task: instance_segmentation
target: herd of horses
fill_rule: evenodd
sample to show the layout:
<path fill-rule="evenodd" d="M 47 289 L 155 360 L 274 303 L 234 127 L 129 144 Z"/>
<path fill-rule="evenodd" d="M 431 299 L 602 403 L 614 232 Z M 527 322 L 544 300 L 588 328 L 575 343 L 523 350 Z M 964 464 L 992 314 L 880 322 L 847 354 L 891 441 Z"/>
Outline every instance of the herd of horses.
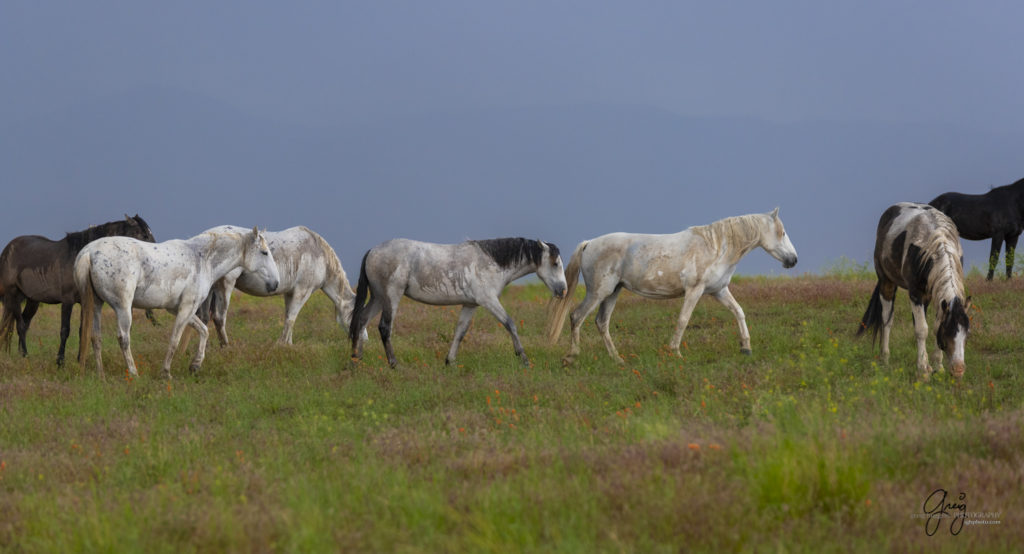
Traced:
<path fill-rule="evenodd" d="M 739 328 L 741 353 L 752 353 L 744 312 L 727 287 L 739 262 L 748 253 L 760 247 L 788 268 L 797 264 L 797 252 L 776 209 L 769 213 L 738 216 L 664 235 L 615 232 L 579 243 L 564 269 L 558 247 L 550 242 L 520 238 L 473 240 L 457 244 L 436 244 L 396 238 L 371 248 L 364 254 L 354 292 L 335 252 L 321 236 L 304 226 L 273 232 L 227 225 L 213 228 L 187 240 L 156 241 L 148 224 L 137 215 L 71 233 L 56 241 L 35 235 L 13 238 L 0 255 L 0 342 L 8 351 L 16 329 L 20 355 L 27 356 L 26 333 L 40 303 L 62 304 L 58 365 L 63 365 L 73 304 L 82 304 L 78 361 L 83 364 L 91 344 L 98 373 L 103 374 L 100 321 L 102 304 L 110 304 L 117 317 L 117 338 L 129 373 L 138 374 L 131 350 L 132 308 L 143 308 L 153 322 L 151 309 L 162 308 L 176 315 L 161 374 L 169 380 L 171 362 L 187 326 L 194 329 L 200 340 L 189 370 L 198 372 L 203 361 L 212 318 L 222 346 L 228 343 L 225 323 L 233 289 L 257 296 L 284 295 L 286 320 L 279 341 L 291 345 L 294 320 L 312 293 L 321 289 L 334 303 L 337 323 L 348 331 L 353 363 L 361 358 L 369 321 L 380 314 L 378 329 L 390 366 L 398 365 L 390 340 L 397 308 L 403 295 L 425 304 L 462 306 L 445 364 L 453 363 L 477 307 L 485 308 L 506 328 L 521 363 L 529 364 L 514 322 L 498 298 L 512 280 L 534 272 L 552 293 L 546 335 L 553 344 L 560 337 L 567 314 L 570 321 L 570 348 L 562 363 L 571 365 L 580 352 L 580 330 L 586 317 L 597 308 L 596 323 L 610 357 L 622 363 L 609 332 L 611 315 L 622 288 L 651 299 L 684 298 L 670 348 L 676 355 L 694 307 L 703 295 L 711 295 L 732 312 Z M 971 299 L 965 296 L 960 238 L 993 241 L 987 278 L 992 280 L 1002 244 L 1006 243 L 1006 277 L 1011 277 L 1017 240 L 1024 227 L 1024 183 L 1024 179 L 979 195 L 945 193 L 926 204 L 903 202 L 883 212 L 877 227 L 874 264 L 878 280 L 856 334 L 879 334 L 883 361 L 888 361 L 896 289 L 907 289 L 911 301 L 920 374 L 925 380 L 949 357 L 953 377 L 962 378 Z M 928 359 L 926 309 L 934 302 L 937 349 L 931 363 Z M 586 296 L 569 314 L 574 291 L 582 274 Z"/>

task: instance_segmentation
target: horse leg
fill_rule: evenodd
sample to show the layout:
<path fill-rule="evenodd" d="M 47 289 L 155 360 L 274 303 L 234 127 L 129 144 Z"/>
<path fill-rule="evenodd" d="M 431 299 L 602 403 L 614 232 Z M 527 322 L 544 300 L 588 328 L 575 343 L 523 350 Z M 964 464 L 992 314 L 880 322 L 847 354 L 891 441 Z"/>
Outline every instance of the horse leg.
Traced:
<path fill-rule="evenodd" d="M 454 337 L 448 354 L 445 361 L 446 366 L 455 362 L 458 349 L 460 344 L 469 328 L 477 305 L 464 305 L 460 313 L 458 321 L 456 325 Z"/>
<path fill-rule="evenodd" d="M 500 321 L 511 336 L 515 353 L 519 356 L 524 366 L 529 366 L 529 361 L 521 344 L 514 321 L 507 313 L 496 297 L 484 299 L 486 300 L 480 304 Z"/>
<path fill-rule="evenodd" d="M 625 364 L 624 359 L 619 355 L 610 335 L 610 319 L 616 303 L 621 287 L 619 286 L 599 304 L 598 311 L 595 320 L 596 325 L 602 337 L 608 353 L 618 364 Z"/>
<path fill-rule="evenodd" d="M 732 295 L 727 286 L 713 295 L 717 300 L 731 311 L 735 318 L 739 327 L 740 339 L 741 353 L 748 355 L 752 354 L 749 331 L 746 324 L 744 311 Z"/>
<path fill-rule="evenodd" d="M 186 309 L 184 305 L 178 307 L 178 309 L 173 325 L 169 345 L 162 368 L 162 377 L 168 380 L 172 379 L 170 370 L 171 362 L 180 342 L 183 333 L 187 325 L 191 324 L 193 316 L 201 325 L 201 322 L 195 314 L 195 304 L 191 309 Z M 205 325 L 200 328 L 194 326 L 200 338 L 196 356 L 201 361 L 205 351 L 206 340 L 208 339 L 208 331 Z"/>
<path fill-rule="evenodd" d="M 933 369 L 928 363 L 927 349 L 926 345 L 927 341 L 928 327 L 926 319 L 926 312 L 924 304 L 912 300 L 912 311 L 914 322 L 915 335 L 917 346 L 917 366 L 923 380 L 929 379 Z"/>
<path fill-rule="evenodd" d="M 676 328 L 669 345 L 672 352 L 678 356 L 681 356 L 680 347 L 683 335 L 693 311 L 696 305 L 703 294 L 704 288 L 702 284 L 685 291 L 682 307 L 678 319 Z"/>
<path fill-rule="evenodd" d="M 311 288 L 302 290 L 293 290 L 285 295 L 285 317 L 284 328 L 278 342 L 290 345 L 292 344 L 292 333 L 294 324 L 300 311 L 309 298 L 313 291 Z"/>
<path fill-rule="evenodd" d="M 585 319 L 589 314 L 598 304 L 603 299 L 595 288 L 587 287 L 584 300 L 571 312 L 570 317 L 571 332 L 570 333 L 570 349 L 566 356 L 562 360 L 563 365 L 567 366 L 571 364 L 580 353 L 580 330 Z"/>
<path fill-rule="evenodd" d="M 233 289 L 233 282 L 230 286 L 224 279 L 215 283 L 211 290 L 212 298 L 211 300 L 210 315 L 216 329 L 220 346 L 224 347 L 229 344 L 229 340 L 226 330 L 226 322 L 227 314 Z M 203 321 L 204 325 L 209 322 Z"/>
<path fill-rule="evenodd" d="M 102 354 L 101 319 L 101 313 L 103 302 L 97 298 L 93 305 L 91 323 L 93 330 L 91 340 L 98 376 L 102 378 L 104 377 Z M 87 314 L 83 314 L 83 319 L 83 324 L 87 324 L 84 319 Z M 81 336 L 81 328 L 80 330 L 80 338 Z"/>
<path fill-rule="evenodd" d="M 18 343 L 18 348 L 19 352 L 23 357 L 27 356 L 27 352 L 23 349 L 23 341 L 21 340 L 23 323 L 22 322 L 22 310 L 21 303 L 24 297 L 19 294 L 15 293 L 6 295 L 4 299 L 4 319 L 5 323 L 10 322 L 13 327 L 6 327 L 6 340 L 5 347 L 9 347 L 9 340 L 13 331 L 17 332 L 19 338 Z"/>
<path fill-rule="evenodd" d="M 138 375 L 137 368 L 132 355 L 130 347 L 131 340 L 130 336 L 130 332 L 132 324 L 133 315 L 130 303 L 126 305 L 114 306 L 118 326 L 117 333 L 118 342 L 126 363 L 127 370 L 133 377 Z"/>
<path fill-rule="evenodd" d="M 1008 235 L 1005 240 L 1005 255 L 1006 277 L 1007 279 L 1011 278 L 1013 268 L 1015 259 L 1015 249 L 1020 233 L 1015 233 L 1017 234 Z"/>
<path fill-rule="evenodd" d="M 991 281 L 993 278 L 994 272 L 998 262 L 999 255 L 1004 237 L 1002 234 L 995 234 L 992 238 L 990 253 L 988 273 L 986 279 Z"/>
<path fill-rule="evenodd" d="M 190 373 L 197 376 L 205 356 L 205 350 L 209 336 L 208 327 L 203 323 L 201 319 L 193 314 L 188 320 L 188 324 L 196 331 L 199 336 L 199 343 L 195 354 L 190 364 Z"/>
<path fill-rule="evenodd" d="M 881 307 L 882 328 L 881 329 L 881 354 L 883 363 L 888 364 L 890 353 L 890 347 L 889 347 L 891 331 L 893 323 L 894 305 L 896 286 L 891 283 L 886 283 L 881 286 L 879 296 Z"/>
<path fill-rule="evenodd" d="M 17 328 L 19 339 L 19 350 L 22 356 L 27 356 L 27 348 L 26 343 L 27 333 L 30 323 L 38 308 L 39 302 L 31 299 L 27 299 L 24 308 L 21 312 Z"/>
<path fill-rule="evenodd" d="M 398 299 L 387 298 L 382 301 L 383 306 L 378 328 L 388 361 L 390 367 L 394 369 L 397 365 L 397 358 L 395 357 L 391 341 L 391 336 L 394 316 L 397 310 Z"/>
<path fill-rule="evenodd" d="M 61 317 L 60 340 L 60 344 L 57 356 L 57 363 L 58 367 L 63 366 L 65 353 L 66 342 L 70 334 L 70 322 L 74 303 L 66 303 L 61 304 Z"/>
<path fill-rule="evenodd" d="M 364 346 L 368 336 L 365 329 L 368 323 L 382 311 L 382 303 L 379 296 L 374 295 L 361 313 L 359 330 L 352 342 L 352 361 L 357 362 L 361 360 Z"/>

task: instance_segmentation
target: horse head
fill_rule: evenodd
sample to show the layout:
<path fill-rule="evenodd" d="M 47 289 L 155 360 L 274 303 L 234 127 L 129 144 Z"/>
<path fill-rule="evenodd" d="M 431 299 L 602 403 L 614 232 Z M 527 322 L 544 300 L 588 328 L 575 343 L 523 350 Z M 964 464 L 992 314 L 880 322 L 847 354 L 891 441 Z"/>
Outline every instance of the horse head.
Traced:
<path fill-rule="evenodd" d="M 137 214 L 133 217 L 125 214 L 125 223 L 127 227 L 125 236 L 148 242 L 156 242 L 154 237 L 148 224 Z"/>
<path fill-rule="evenodd" d="M 761 247 L 773 257 L 782 262 L 784 268 L 791 268 L 796 265 L 798 258 L 796 250 L 785 230 L 784 226 L 778 215 L 779 209 L 777 206 L 768 216 L 770 218 L 768 230 L 761 232 Z"/>
<path fill-rule="evenodd" d="M 970 322 L 967 312 L 970 306 L 970 297 L 963 303 L 959 297 L 954 297 L 952 302 L 943 299 L 940 304 L 940 310 L 938 316 L 939 322 L 936 332 L 937 347 L 946 354 L 951 361 L 951 373 L 954 378 L 961 378 L 965 371 L 964 351 Z"/>
<path fill-rule="evenodd" d="M 264 281 L 268 293 L 275 291 L 280 283 L 279 271 L 263 232 L 254 227 L 247 237 L 243 257 L 243 266 L 246 271 L 260 276 Z"/>
<path fill-rule="evenodd" d="M 567 287 L 566 279 L 563 265 L 558 248 L 556 245 L 539 240 L 536 241 L 541 246 L 542 252 L 540 263 L 538 263 L 536 273 L 541 280 L 552 292 L 556 298 L 563 298 L 566 293 Z"/>

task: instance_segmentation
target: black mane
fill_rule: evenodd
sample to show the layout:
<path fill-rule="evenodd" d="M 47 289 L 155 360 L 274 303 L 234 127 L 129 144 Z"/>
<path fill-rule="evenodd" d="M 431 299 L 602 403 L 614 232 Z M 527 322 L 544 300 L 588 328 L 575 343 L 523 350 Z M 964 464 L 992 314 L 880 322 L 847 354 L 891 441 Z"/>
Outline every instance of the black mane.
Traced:
<path fill-rule="evenodd" d="M 521 237 L 505 238 L 469 241 L 479 246 L 486 253 L 494 259 L 497 264 L 503 268 L 513 267 L 527 261 L 537 265 L 541 263 L 543 248 L 540 240 L 532 240 Z M 559 256 L 560 254 L 557 246 L 551 243 L 545 243 L 549 248 L 552 258 Z"/>
<path fill-rule="evenodd" d="M 65 239 L 71 252 L 77 253 L 87 244 L 99 238 L 110 236 L 128 236 L 147 240 L 143 237 L 153 236 L 147 223 L 140 216 L 136 215 L 130 219 L 141 229 L 142 233 L 130 231 L 130 224 L 127 218 L 96 225 L 80 231 L 66 233 Z"/>

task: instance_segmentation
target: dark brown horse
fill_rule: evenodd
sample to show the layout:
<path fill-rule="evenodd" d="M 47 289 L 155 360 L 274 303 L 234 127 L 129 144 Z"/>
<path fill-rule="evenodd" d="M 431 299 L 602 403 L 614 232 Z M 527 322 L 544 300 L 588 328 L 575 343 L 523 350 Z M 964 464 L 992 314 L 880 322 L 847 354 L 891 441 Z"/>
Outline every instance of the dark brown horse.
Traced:
<path fill-rule="evenodd" d="M 40 302 L 50 304 L 61 304 L 60 345 L 56 364 L 63 365 L 66 341 L 70 332 L 70 318 L 73 306 L 81 301 L 73 277 L 74 262 L 79 251 L 92 240 L 108 236 L 127 236 L 151 242 L 155 240 L 147 223 L 139 215 L 106 223 L 77 232 L 67 233 L 63 239 L 55 241 L 38 235 L 19 236 L 8 243 L 0 256 L 0 297 L 3 301 L 3 312 L 0 321 L 0 343 L 8 352 L 15 324 L 19 339 L 19 352 L 27 357 L 26 338 L 27 330 Z"/>
<path fill-rule="evenodd" d="M 993 188 L 985 194 L 964 194 L 953 192 L 943 193 L 928 203 L 943 212 L 954 221 L 960 237 L 970 240 L 979 240 L 992 239 L 989 262 L 988 281 L 993 278 L 999 255 L 1004 239 L 1006 244 L 1005 265 L 1007 278 L 1011 277 L 1017 240 L 1024 229 L 1024 178 L 1012 184 Z"/>

